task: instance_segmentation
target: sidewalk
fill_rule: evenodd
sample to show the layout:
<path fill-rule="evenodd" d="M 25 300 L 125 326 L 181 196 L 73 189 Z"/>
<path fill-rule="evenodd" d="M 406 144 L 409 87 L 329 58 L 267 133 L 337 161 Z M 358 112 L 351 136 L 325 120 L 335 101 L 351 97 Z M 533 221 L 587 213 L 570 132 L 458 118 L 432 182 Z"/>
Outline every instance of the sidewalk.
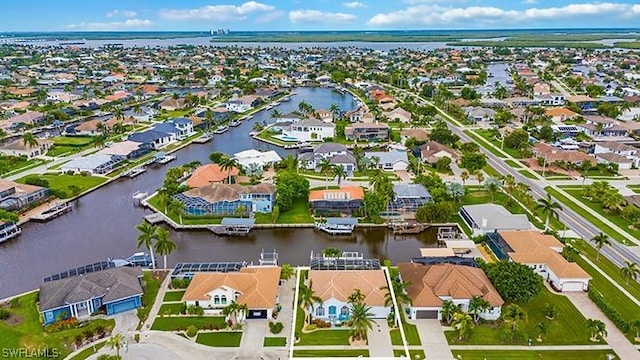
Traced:
<path fill-rule="evenodd" d="M 157 295 L 151 310 L 147 318 L 141 327 L 141 331 L 146 331 L 150 330 L 151 326 L 152 326 L 153 322 L 157 316 L 162 305 L 163 299 L 166 293 L 171 280 L 170 274 L 167 275 L 161 284 Z"/>
<path fill-rule="evenodd" d="M 581 254 L 581 258 L 590 265 L 597 271 L 606 279 L 619 290 L 624 294 L 632 301 L 637 305 L 640 306 L 640 301 L 637 299 L 631 294 L 623 287 L 617 282 L 614 280 L 593 262 L 585 256 Z"/>

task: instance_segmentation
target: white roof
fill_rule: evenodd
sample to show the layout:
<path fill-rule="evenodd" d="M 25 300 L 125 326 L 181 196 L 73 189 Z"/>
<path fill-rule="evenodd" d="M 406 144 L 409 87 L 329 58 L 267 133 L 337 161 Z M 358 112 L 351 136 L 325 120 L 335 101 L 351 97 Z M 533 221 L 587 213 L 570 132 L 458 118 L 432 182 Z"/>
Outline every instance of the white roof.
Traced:
<path fill-rule="evenodd" d="M 461 212 L 463 209 L 476 224 L 477 228 L 485 231 L 506 230 L 527 230 L 533 228 L 525 214 L 513 214 L 501 205 L 493 204 L 475 204 L 473 205 L 466 205 L 462 207 Z"/>
<path fill-rule="evenodd" d="M 64 172 L 68 170 L 74 170 L 78 169 L 83 170 L 92 170 L 97 168 L 104 164 L 108 163 L 112 160 L 112 156 L 110 155 L 96 153 L 94 154 L 72 160 L 62 166 L 61 170 Z"/>
<path fill-rule="evenodd" d="M 279 162 L 283 159 L 274 151 L 261 152 L 252 148 L 248 150 L 242 151 L 235 154 L 234 153 L 234 157 L 242 167 L 247 167 L 253 164 L 260 166 L 265 166 L 265 165 Z"/>

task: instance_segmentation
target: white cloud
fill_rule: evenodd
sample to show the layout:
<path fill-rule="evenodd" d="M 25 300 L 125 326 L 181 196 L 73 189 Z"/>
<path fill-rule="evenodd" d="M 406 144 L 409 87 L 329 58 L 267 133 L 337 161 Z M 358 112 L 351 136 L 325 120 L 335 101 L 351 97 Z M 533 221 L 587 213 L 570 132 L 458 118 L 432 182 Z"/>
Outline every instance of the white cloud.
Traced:
<path fill-rule="evenodd" d="M 178 21 L 195 20 L 210 20 L 223 22 L 233 20 L 245 20 L 247 15 L 266 12 L 271 12 L 275 10 L 275 6 L 270 5 L 253 1 L 249 1 L 238 5 L 210 5 L 198 8 L 186 9 L 164 9 L 159 12 L 160 17 L 170 20 Z"/>
<path fill-rule="evenodd" d="M 137 12 L 129 10 L 121 10 L 115 9 L 115 10 L 108 12 L 106 15 L 107 18 L 118 17 L 130 18 L 134 18 L 137 16 Z"/>
<path fill-rule="evenodd" d="M 342 4 L 344 6 L 351 9 L 362 8 L 366 8 L 367 6 L 367 5 L 361 2 L 357 1 L 352 1 L 354 2 L 346 2 Z"/>
<path fill-rule="evenodd" d="M 262 15 L 258 16 L 255 20 L 256 23 L 267 23 L 272 22 L 280 18 L 285 14 L 283 11 L 277 10 L 276 11 L 268 12 Z"/>
<path fill-rule="evenodd" d="M 640 6 L 621 3 L 585 3 L 581 4 L 571 4 L 561 7 L 537 8 L 531 8 L 523 10 L 512 10 L 486 6 L 455 7 L 436 5 L 420 5 L 410 6 L 404 9 L 387 13 L 379 13 L 370 18 L 366 25 L 381 27 L 392 26 L 442 26 L 446 27 L 463 26 L 467 27 L 475 25 L 480 26 L 526 25 L 531 22 L 561 20 L 584 17 L 591 17 L 626 18 L 640 14 Z"/>
<path fill-rule="evenodd" d="M 117 22 L 84 22 L 73 24 L 66 25 L 65 27 L 69 29 L 88 30 L 100 31 L 105 30 L 115 30 L 136 29 L 147 28 L 151 27 L 155 25 L 153 21 L 146 19 L 126 19 L 125 21 Z"/>
<path fill-rule="evenodd" d="M 304 10 L 294 10 L 289 12 L 289 18 L 292 23 L 319 22 L 348 22 L 352 21 L 357 20 L 357 16 L 352 14 L 344 13 L 340 13 L 324 12 L 317 10 Z"/>

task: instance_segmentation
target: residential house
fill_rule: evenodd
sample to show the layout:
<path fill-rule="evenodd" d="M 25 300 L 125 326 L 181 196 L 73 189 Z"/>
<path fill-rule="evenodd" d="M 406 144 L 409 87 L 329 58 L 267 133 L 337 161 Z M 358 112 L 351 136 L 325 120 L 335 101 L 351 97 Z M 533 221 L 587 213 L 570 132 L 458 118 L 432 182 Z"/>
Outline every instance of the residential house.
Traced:
<path fill-rule="evenodd" d="M 552 235 L 546 235 L 534 230 L 527 231 L 498 231 L 487 236 L 487 243 L 499 259 L 517 262 L 529 266 L 555 289 L 560 292 L 577 291 L 587 291 L 591 276 L 575 263 L 569 262 L 561 255 L 564 245 Z"/>
<path fill-rule="evenodd" d="M 345 137 L 347 140 L 364 141 L 387 141 L 389 138 L 389 132 L 390 130 L 388 125 L 384 123 L 356 123 L 345 128 Z"/>
<path fill-rule="evenodd" d="M 46 188 L 38 186 L 17 183 L 9 180 L 0 180 L 0 209 L 8 211 L 19 211 L 43 201 L 48 198 L 51 194 L 50 190 Z"/>
<path fill-rule="evenodd" d="M 67 173 L 69 172 L 79 174 L 87 173 L 93 175 L 98 174 L 102 175 L 108 173 L 119 163 L 125 159 L 125 156 L 110 155 L 102 153 L 97 153 L 77 158 L 63 164 L 60 169 L 62 173 Z"/>
<path fill-rule="evenodd" d="M 534 95 L 533 100 L 539 104 L 539 105 L 546 106 L 561 106 L 565 104 L 565 99 L 564 95 L 558 94 L 546 94 L 544 95 Z"/>
<path fill-rule="evenodd" d="M 37 145 L 32 146 L 28 144 L 25 144 L 22 138 L 19 138 L 0 146 L 0 154 L 4 155 L 13 156 L 24 156 L 30 159 L 38 156 L 45 155 L 52 144 L 51 140 L 37 138 Z"/>
<path fill-rule="evenodd" d="M 329 111 L 324 109 L 320 109 L 315 112 L 320 120 L 326 123 L 330 123 L 334 121 L 333 114 Z"/>
<path fill-rule="evenodd" d="M 463 265 L 443 264 L 424 265 L 415 263 L 398 263 L 398 269 L 402 281 L 409 283 L 406 290 L 408 296 L 413 300 L 408 310 L 410 320 L 425 319 L 443 320 L 442 310 L 444 301 L 451 301 L 463 311 L 468 312 L 471 300 L 475 297 L 481 298 L 489 303 L 490 307 L 486 310 L 478 313 L 480 318 L 491 321 L 499 319 L 504 301 L 482 269 L 475 267 Z"/>
<path fill-rule="evenodd" d="M 568 109 L 563 107 L 557 107 L 555 108 L 550 108 L 545 110 L 545 115 L 551 118 L 552 121 L 557 124 L 563 123 L 564 121 L 571 120 L 578 118 L 581 115 Z"/>
<path fill-rule="evenodd" d="M 495 114 L 496 114 L 495 110 L 489 108 L 475 107 L 464 107 L 463 110 L 467 116 L 467 118 L 472 124 L 483 123 L 489 123 L 493 122 Z"/>
<path fill-rule="evenodd" d="M 499 230 L 530 230 L 532 226 L 525 214 L 513 214 L 501 205 L 493 204 L 477 204 L 461 206 L 459 214 L 465 223 L 472 231 L 475 236 L 498 231 Z"/>
<path fill-rule="evenodd" d="M 347 111 L 344 115 L 344 117 L 353 123 L 361 121 L 363 116 L 365 112 L 363 108 L 357 108 L 359 109 Z"/>
<path fill-rule="evenodd" d="M 594 153 L 595 155 L 607 153 L 613 153 L 624 157 L 631 161 L 632 165 L 635 165 L 635 167 L 640 167 L 640 149 L 633 146 L 624 144 L 618 142 L 608 141 L 606 142 L 598 142 L 595 144 Z"/>
<path fill-rule="evenodd" d="M 157 131 L 171 132 L 175 132 L 177 140 L 183 140 L 195 133 L 192 121 L 186 118 L 182 117 L 180 118 L 174 118 L 162 124 L 154 125 L 153 129 Z"/>
<path fill-rule="evenodd" d="M 386 291 L 382 289 L 388 286 L 385 275 L 383 270 L 309 270 L 308 275 L 309 283 L 312 283 L 314 293 L 323 301 L 311 309 L 314 318 L 320 319 L 335 324 L 346 322 L 350 317 L 352 305 L 348 301 L 349 296 L 358 288 L 364 296 L 364 304 L 368 307 L 373 319 L 385 319 L 389 316 L 391 307 L 385 304 L 385 297 Z"/>
<path fill-rule="evenodd" d="M 179 130 L 170 124 L 162 123 L 151 129 L 129 135 L 128 140 L 140 143 L 145 147 L 151 149 L 159 149 L 177 141 L 177 137 Z M 160 125 L 160 130 L 155 128 Z"/>
<path fill-rule="evenodd" d="M 401 138 L 401 142 L 402 144 L 406 144 L 407 140 L 411 138 L 412 138 L 418 141 L 424 142 L 428 140 L 429 138 L 430 132 L 424 129 L 420 129 L 414 128 L 412 129 L 405 129 L 400 132 Z"/>
<path fill-rule="evenodd" d="M 356 169 L 356 165 L 355 158 L 352 153 L 347 150 L 346 146 L 336 143 L 324 143 L 314 147 L 313 151 L 309 152 L 301 152 L 298 156 L 299 167 L 309 169 L 318 170 L 323 159 L 328 159 L 331 165 L 338 165 L 343 167 L 347 174 L 352 174 Z"/>
<path fill-rule="evenodd" d="M 244 103 L 242 101 L 238 100 L 230 100 L 226 102 L 225 101 L 224 105 L 227 110 L 227 111 L 231 111 L 239 113 L 243 113 L 250 110 L 251 108 L 250 104 Z"/>
<path fill-rule="evenodd" d="M 104 128 L 105 129 L 111 128 L 117 123 L 121 121 L 115 118 L 113 118 L 106 120 L 100 119 L 96 119 L 88 120 L 76 125 L 71 125 L 67 127 L 64 131 L 65 135 L 90 136 L 98 135 L 102 133 Z"/>
<path fill-rule="evenodd" d="M 140 143 L 135 142 L 127 140 L 127 141 L 118 142 L 110 144 L 98 152 L 100 154 L 122 157 L 131 160 L 136 159 L 150 151 L 150 149 L 142 147 Z"/>
<path fill-rule="evenodd" d="M 238 175 L 239 173 L 239 169 L 234 167 L 230 169 L 223 169 L 219 164 L 205 164 L 195 169 L 190 177 L 186 181 L 186 185 L 192 188 L 198 188 L 212 184 L 233 183 Z"/>
<path fill-rule="evenodd" d="M 406 212 L 415 212 L 421 206 L 427 203 L 432 202 L 432 198 L 428 190 L 422 184 L 393 184 L 393 199 L 389 203 L 387 207 L 387 215 L 397 215 Z"/>
<path fill-rule="evenodd" d="M 80 99 L 81 97 L 80 95 L 64 91 L 52 91 L 47 94 L 47 98 L 45 99 L 49 102 L 62 103 L 72 103 L 72 102 Z"/>
<path fill-rule="evenodd" d="M 458 159 L 458 153 L 454 150 L 450 148 L 435 141 L 430 141 L 420 147 L 420 157 L 422 161 L 431 164 L 436 164 L 440 158 L 446 157 L 450 158 L 455 163 Z"/>
<path fill-rule="evenodd" d="M 404 171 L 408 169 L 409 163 L 407 152 L 403 151 L 395 150 L 385 152 L 365 152 L 364 157 L 369 163 L 377 163 L 379 168 L 384 170 L 395 171 Z"/>
<path fill-rule="evenodd" d="M 301 142 L 311 142 L 324 141 L 325 138 L 335 138 L 335 124 L 331 123 L 326 123 L 320 120 L 307 118 L 291 124 L 290 130 L 285 132 L 285 135 L 298 139 Z"/>
<path fill-rule="evenodd" d="M 571 163 L 579 166 L 584 162 L 588 162 L 595 165 L 595 160 L 585 153 L 577 150 L 562 150 L 546 143 L 542 142 L 537 142 L 532 149 L 535 158 L 543 158 L 547 165 L 559 162 Z"/>
<path fill-rule="evenodd" d="M 197 188 L 191 189 L 174 197 L 185 205 L 185 213 L 198 216 L 203 215 L 236 215 L 242 206 L 246 213 L 256 212 L 263 213 L 269 213 L 272 211 L 276 196 L 276 189 L 275 185 L 267 183 L 261 183 L 261 184 L 249 186 L 244 186 L 237 184 L 212 184 Z"/>
<path fill-rule="evenodd" d="M 249 266 L 241 268 L 238 272 L 198 272 L 194 274 L 182 298 L 187 306 L 200 306 L 207 312 L 219 313 L 232 302 L 247 306 L 248 310 L 246 314 L 246 319 L 271 319 L 279 301 L 278 293 L 281 268 L 276 266 Z M 239 314 L 238 320 L 243 320 L 245 314 Z"/>
<path fill-rule="evenodd" d="M 185 99 L 183 98 L 175 98 L 171 97 L 166 99 L 160 103 L 158 105 L 159 108 L 166 111 L 172 111 L 184 109 L 186 106 Z"/>
<path fill-rule="evenodd" d="M 45 324 L 50 324 L 71 317 L 82 319 L 87 318 L 95 312 L 102 309 L 108 315 L 113 315 L 138 308 L 143 305 L 141 299 L 143 292 L 141 285 L 142 272 L 140 267 L 116 267 L 108 269 L 84 274 L 47 282 L 40 285 L 39 296 L 39 310 L 42 315 Z"/>
<path fill-rule="evenodd" d="M 587 123 L 576 125 L 582 129 L 584 133 L 592 137 L 626 137 L 628 134 L 628 130 L 622 126 L 621 126 L 613 119 L 608 117 L 597 115 L 585 115 L 583 117 Z"/>
<path fill-rule="evenodd" d="M 383 113 L 383 115 L 387 117 L 389 120 L 394 122 L 398 121 L 403 123 L 407 123 L 411 122 L 412 118 L 412 114 L 406 110 L 400 107 L 398 107 L 388 112 Z"/>
<path fill-rule="evenodd" d="M 23 125 L 37 125 L 45 120 L 45 116 L 43 113 L 36 111 L 27 111 L 25 113 L 11 117 L 2 122 L 7 125 L 4 125 L 1 127 L 6 128 L 14 129 Z"/>
<path fill-rule="evenodd" d="M 338 189 L 323 189 L 310 191 L 308 199 L 310 207 L 314 213 L 320 215 L 324 214 L 341 213 L 350 215 L 359 211 L 363 207 L 364 193 L 363 188 L 358 186 L 342 186 Z"/>
<path fill-rule="evenodd" d="M 234 154 L 233 157 L 238 162 L 241 167 L 246 169 L 252 166 L 256 166 L 262 168 L 266 166 L 273 165 L 279 163 L 282 159 L 277 152 L 273 150 L 264 152 L 253 149 L 242 151 Z"/>
<path fill-rule="evenodd" d="M 633 164 L 633 161 L 621 155 L 613 153 L 601 153 L 599 154 L 595 154 L 596 161 L 599 163 L 611 165 L 615 165 L 618 170 L 630 170 Z"/>

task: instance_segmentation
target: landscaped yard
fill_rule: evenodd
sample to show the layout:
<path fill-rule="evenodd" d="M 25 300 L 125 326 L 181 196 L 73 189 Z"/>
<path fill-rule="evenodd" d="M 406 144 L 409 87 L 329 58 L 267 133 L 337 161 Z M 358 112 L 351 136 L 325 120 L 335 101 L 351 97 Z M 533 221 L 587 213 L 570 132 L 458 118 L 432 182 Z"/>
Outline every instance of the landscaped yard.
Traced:
<path fill-rule="evenodd" d="M 106 345 L 106 340 L 105 340 L 93 346 L 91 346 L 85 349 L 74 356 L 70 359 L 68 360 L 84 360 L 94 354 L 99 350 Z"/>
<path fill-rule="evenodd" d="M 280 213 L 275 223 L 278 224 L 291 224 L 295 223 L 299 224 L 304 223 L 308 224 L 315 222 L 309 211 L 308 202 L 304 199 L 297 199 L 289 209 Z M 263 214 L 259 213 L 255 215 L 256 224 L 273 224 L 273 218 L 272 213 Z"/>
<path fill-rule="evenodd" d="M 590 334 L 586 326 L 586 319 L 565 296 L 553 294 L 544 287 L 541 292 L 537 295 L 527 304 L 518 304 L 529 316 L 523 328 L 525 339 L 515 344 L 526 344 L 528 338 L 534 339 L 538 336 L 534 326 L 541 321 L 549 324 L 549 332 L 542 342 L 533 341 L 533 345 L 548 345 L 593 344 L 590 340 Z M 468 339 L 461 342 L 457 341 L 457 333 L 452 330 L 445 333 L 450 344 L 478 345 L 487 344 L 501 344 L 499 335 L 500 331 L 496 328 L 496 324 L 477 325 Z M 544 314 L 545 304 L 552 304 L 556 306 L 558 314 L 554 320 L 548 320 Z"/>
<path fill-rule="evenodd" d="M 342 330 L 319 330 L 309 333 L 300 333 L 300 341 L 295 345 L 349 345 L 349 330 L 350 329 L 346 328 Z"/>
<path fill-rule="evenodd" d="M 144 293 L 142 299 L 142 303 L 143 307 L 137 309 L 137 314 L 140 321 L 140 326 L 146 320 L 153 305 L 157 296 L 158 291 L 166 273 L 162 272 L 157 272 L 145 271 L 143 275 Z"/>
<path fill-rule="evenodd" d="M 263 346 L 268 347 L 281 347 L 286 346 L 287 338 L 285 337 L 265 337 L 264 339 Z"/>
<path fill-rule="evenodd" d="M 607 360 L 607 354 L 616 354 L 611 350 L 602 350 L 558 351 L 510 351 L 488 350 L 453 350 L 454 357 L 461 356 L 460 359 L 469 360 L 538 360 L 542 359 L 547 360 Z"/>
<path fill-rule="evenodd" d="M 365 349 L 360 350 L 293 350 L 293 357 L 321 357 L 325 358 L 336 357 L 358 357 L 360 356 L 365 357 L 369 357 L 369 351 Z"/>
<path fill-rule="evenodd" d="M 474 132 L 478 135 L 484 139 L 488 141 L 496 147 L 501 148 L 503 142 L 495 137 L 493 132 L 489 130 L 475 130 Z M 501 150 L 502 150 L 508 154 L 512 157 L 517 159 L 521 158 L 520 150 L 516 149 L 510 148 L 504 145 Z M 486 147 L 489 148 L 488 144 Z"/>
<path fill-rule="evenodd" d="M 7 176 L 39 166 L 45 163 L 44 160 L 35 158 L 29 159 L 25 157 L 11 156 L 6 156 L 2 155 L 0 158 L 0 171 L 2 175 Z"/>
<path fill-rule="evenodd" d="M 167 291 L 163 299 L 163 302 L 180 301 L 181 301 L 182 298 L 185 292 L 186 291 Z"/>
<path fill-rule="evenodd" d="M 182 316 L 178 317 L 160 317 L 156 318 L 150 330 L 175 331 L 186 330 L 188 326 L 193 325 L 200 329 L 210 329 L 211 327 L 221 329 L 226 327 L 226 323 L 224 317 L 189 316 Z"/>
<path fill-rule="evenodd" d="M 53 144 L 48 150 L 46 155 L 55 157 L 56 156 L 70 155 L 70 154 L 79 152 L 87 149 L 91 147 L 93 141 L 91 137 L 72 137 L 61 136 L 52 138 Z"/>
<path fill-rule="evenodd" d="M 159 316 L 166 315 L 177 315 L 181 313 L 181 312 L 184 308 L 184 304 L 182 303 L 172 303 L 170 304 L 162 304 L 159 311 Z"/>
<path fill-rule="evenodd" d="M 463 132 L 473 138 L 477 140 L 476 142 L 481 146 L 485 148 L 490 152 L 496 156 L 500 158 L 504 158 L 506 156 L 503 154 L 497 149 L 486 142 L 483 137 L 478 134 L 474 131 L 470 130 L 464 130 Z M 499 144 L 498 147 L 499 149 Z"/>
<path fill-rule="evenodd" d="M 197 335 L 196 342 L 205 345 L 215 347 L 239 347 L 241 340 L 242 336 L 242 332 L 215 332 L 211 333 L 200 333 Z"/>
<path fill-rule="evenodd" d="M 80 193 L 99 185 L 105 182 L 107 179 L 102 177 L 60 174 L 44 174 L 42 175 L 28 175 L 17 180 L 18 183 L 26 183 L 26 178 L 39 178 L 47 181 L 52 192 L 57 196 L 63 199 L 70 198 L 74 196 L 73 192 L 71 190 L 72 187 L 77 187 Z"/>
<path fill-rule="evenodd" d="M 107 331 L 110 331 L 115 325 L 114 320 L 99 319 L 93 320 L 87 326 L 71 329 L 48 333 L 42 327 L 40 321 L 40 315 L 36 305 L 38 294 L 37 292 L 32 292 L 11 301 L 9 305 L 3 307 L 10 312 L 11 316 L 8 320 L 0 321 L 0 349 L 41 348 L 58 349 L 61 353 L 61 359 L 72 352 L 74 339 L 76 335 L 82 335 L 87 329 L 94 330 L 100 325 Z"/>
<path fill-rule="evenodd" d="M 401 319 L 405 335 L 407 341 L 407 345 L 411 346 L 412 345 L 421 345 L 420 338 L 416 326 L 412 324 L 408 324 L 404 316 L 402 316 Z M 391 339 L 393 345 L 403 345 L 399 327 L 390 331 L 390 335 Z"/>

